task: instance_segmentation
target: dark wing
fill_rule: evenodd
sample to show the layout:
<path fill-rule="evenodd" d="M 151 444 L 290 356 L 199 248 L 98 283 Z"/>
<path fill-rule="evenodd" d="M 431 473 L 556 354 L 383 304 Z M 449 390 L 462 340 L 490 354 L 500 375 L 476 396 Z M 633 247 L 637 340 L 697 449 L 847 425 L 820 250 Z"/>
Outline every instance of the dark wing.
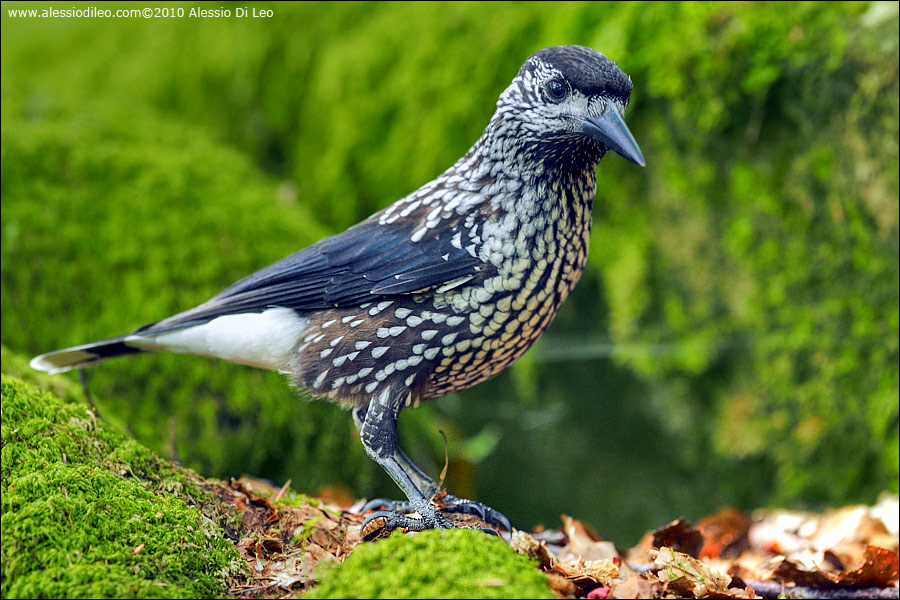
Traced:
<path fill-rule="evenodd" d="M 301 312 L 319 309 L 349 307 L 394 296 L 427 290 L 492 267 L 451 244 L 452 229 L 434 230 L 420 240 L 413 243 L 410 237 L 415 225 L 381 225 L 376 222 L 366 221 L 342 233 L 323 240 L 281 260 L 235 283 L 204 304 L 164 320 L 141 328 L 137 332 L 161 332 L 204 323 L 220 316 L 251 312 L 260 312 L 275 306 L 294 309 Z"/>

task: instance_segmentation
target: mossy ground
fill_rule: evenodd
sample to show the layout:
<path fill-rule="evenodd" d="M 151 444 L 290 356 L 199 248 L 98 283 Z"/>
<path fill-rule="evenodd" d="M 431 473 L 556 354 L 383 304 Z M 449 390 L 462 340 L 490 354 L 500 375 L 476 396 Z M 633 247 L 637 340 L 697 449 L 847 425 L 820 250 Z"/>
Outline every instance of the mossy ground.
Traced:
<path fill-rule="evenodd" d="M 7 375 L 2 375 L 2 597 L 74 597 L 97 598 L 164 597 L 218 597 L 226 592 L 228 579 L 245 567 L 221 529 L 196 507 L 196 499 L 204 496 L 189 472 L 179 469 L 97 419 L 86 404 L 75 400 L 65 400 Z"/>
<path fill-rule="evenodd" d="M 342 565 L 320 567 L 321 583 L 303 598 L 553 598 L 557 596 L 547 587 L 546 577 L 531 560 L 514 552 L 502 541 L 474 530 L 455 529 L 443 531 L 429 531 L 410 536 L 396 532 L 387 539 L 375 543 L 358 546 Z"/>
<path fill-rule="evenodd" d="M 211 482 L 162 458 L 119 431 L 120 427 L 96 416 L 79 386 L 66 378 L 31 372 L 23 356 L 2 348 L 2 597 L 79 597 L 90 598 L 255 596 L 288 591 L 250 574 L 244 562 L 249 555 L 256 564 L 277 562 L 280 557 L 303 556 L 311 544 L 340 545 L 344 554 L 353 547 L 352 558 L 339 567 L 319 572 L 325 582 L 319 597 L 551 597 L 544 576 L 531 561 L 511 551 L 507 545 L 478 531 L 430 532 L 413 536 L 395 535 L 381 542 L 358 545 L 359 519 L 327 513 L 341 528 L 313 531 L 321 526 L 322 503 L 288 491 L 272 504 L 273 491 L 250 490 L 242 484 Z M 303 518 L 309 521 L 311 536 L 290 540 Z"/>

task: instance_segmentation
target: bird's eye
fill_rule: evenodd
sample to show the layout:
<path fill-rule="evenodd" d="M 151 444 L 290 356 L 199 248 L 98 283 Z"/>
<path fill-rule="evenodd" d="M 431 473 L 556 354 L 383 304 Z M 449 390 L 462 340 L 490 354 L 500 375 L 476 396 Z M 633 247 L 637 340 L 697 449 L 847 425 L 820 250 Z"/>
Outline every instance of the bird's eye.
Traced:
<path fill-rule="evenodd" d="M 557 79 L 555 79 L 548 82 L 545 86 L 545 90 L 548 98 L 556 102 L 560 101 L 566 97 L 568 93 L 568 89 L 564 82 Z"/>

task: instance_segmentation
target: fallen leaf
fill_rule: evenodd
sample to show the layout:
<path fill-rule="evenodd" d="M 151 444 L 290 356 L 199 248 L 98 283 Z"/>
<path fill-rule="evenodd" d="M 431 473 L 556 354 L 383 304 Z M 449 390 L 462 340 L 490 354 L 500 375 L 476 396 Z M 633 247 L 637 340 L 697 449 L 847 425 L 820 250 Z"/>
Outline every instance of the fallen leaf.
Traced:
<path fill-rule="evenodd" d="M 660 583 L 656 577 L 648 573 L 644 574 L 640 574 L 628 568 L 620 582 L 612 586 L 609 598 L 624 599 L 632 598 L 636 599 L 651 598 L 656 598 L 661 587 Z"/>
<path fill-rule="evenodd" d="M 653 558 L 650 553 L 650 550 L 654 549 L 653 542 L 653 532 L 649 532 L 642 537 L 638 544 L 627 551 L 625 555 L 626 562 L 633 565 L 649 565 L 653 562 Z"/>
<path fill-rule="evenodd" d="M 816 565 L 803 564 L 797 560 L 793 560 L 788 558 L 782 558 L 778 560 L 777 565 L 764 580 L 774 579 L 781 582 L 790 583 L 800 586 L 817 588 L 820 587 L 831 587 L 837 582 L 837 576 L 824 571 Z"/>
<path fill-rule="evenodd" d="M 781 510 L 755 511 L 747 536 L 751 547 L 762 551 L 786 555 L 808 549 L 812 546 L 809 539 L 818 526 L 818 516 L 808 512 Z"/>
<path fill-rule="evenodd" d="M 565 577 L 556 573 L 551 572 L 546 573 L 548 586 L 562 597 L 567 597 L 574 596 L 577 590 L 576 586 L 572 581 Z"/>
<path fill-rule="evenodd" d="M 878 502 L 871 509 L 870 514 L 874 517 L 882 521 L 891 535 L 896 537 L 900 532 L 900 498 L 897 494 L 883 493 L 879 498 Z M 898 549 L 895 547 L 890 549 Z"/>
<path fill-rule="evenodd" d="M 656 576 L 667 589 L 675 589 L 677 592 L 697 598 L 707 597 L 711 591 L 728 593 L 728 587 L 731 581 L 731 577 L 718 571 L 690 556 L 667 547 L 662 547 L 657 551 L 654 560 L 654 565 L 658 570 Z"/>
<path fill-rule="evenodd" d="M 532 535 L 520 530 L 514 529 L 511 535 L 509 543 L 511 548 L 516 552 L 529 557 L 537 561 L 542 569 L 546 570 L 550 568 L 553 560 L 545 542 L 538 542 Z"/>
<path fill-rule="evenodd" d="M 590 580 L 584 583 L 579 587 L 585 587 L 585 583 L 593 587 L 600 585 L 607 585 L 618 577 L 619 572 L 617 566 L 611 561 L 605 559 L 596 561 L 584 561 L 580 559 L 568 563 L 554 562 L 551 568 L 560 574 L 573 580 L 577 585 L 582 580 Z"/>
<path fill-rule="evenodd" d="M 619 568 L 611 560 L 602 559 L 594 561 L 585 561 L 584 566 L 584 574 L 589 577 L 598 581 L 604 585 L 608 585 L 619 576 Z"/>
<path fill-rule="evenodd" d="M 701 533 L 695 529 L 693 529 L 689 523 L 683 519 L 677 519 L 666 526 L 653 532 L 653 539 L 652 543 L 654 548 L 660 548 L 667 547 L 684 554 L 697 558 L 703 545 L 703 537 Z"/>
<path fill-rule="evenodd" d="M 748 516 L 739 510 L 728 508 L 700 521 L 696 528 L 701 534 L 703 538 L 703 545 L 699 554 L 699 558 L 716 558 L 742 545 L 748 544 L 747 536 L 750 526 L 750 520 Z"/>
<path fill-rule="evenodd" d="M 597 534 L 582 522 L 562 514 L 563 528 L 569 539 L 568 549 L 572 559 L 579 557 L 586 561 L 618 558 L 618 554 L 613 543 L 601 540 Z M 559 556 L 563 560 L 569 560 L 568 556 Z"/>
<path fill-rule="evenodd" d="M 810 540 L 814 548 L 824 550 L 847 543 L 857 542 L 864 545 L 879 542 L 884 543 L 885 539 L 891 537 L 884 523 L 878 518 L 870 514 L 871 508 L 860 505 L 825 511 L 822 516 L 815 533 L 811 536 Z"/>
<path fill-rule="evenodd" d="M 845 585 L 864 587 L 877 587 L 881 588 L 898 584 L 898 554 L 890 550 L 873 546 L 867 546 L 865 553 L 865 563 L 856 570 L 844 573 L 839 576 L 838 582 Z"/>

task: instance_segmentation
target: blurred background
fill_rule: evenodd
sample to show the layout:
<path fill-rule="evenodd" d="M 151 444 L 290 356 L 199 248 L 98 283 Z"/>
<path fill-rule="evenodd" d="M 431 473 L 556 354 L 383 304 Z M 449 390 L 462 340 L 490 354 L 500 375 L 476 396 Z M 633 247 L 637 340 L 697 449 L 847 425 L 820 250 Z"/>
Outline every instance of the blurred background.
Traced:
<path fill-rule="evenodd" d="M 463 154 L 486 126 L 499 94 L 529 54 L 549 44 L 583 44 L 614 58 L 635 83 L 627 120 L 648 161 L 644 170 L 611 155 L 600 165 L 589 268 L 549 331 L 513 368 L 481 386 L 404 413 L 400 429 L 406 450 L 435 476 L 444 464 L 443 430 L 448 436 L 450 489 L 495 506 L 521 527 L 559 525 L 560 512 L 588 521 L 605 537 L 623 545 L 677 516 L 697 518 L 723 507 L 810 507 L 874 501 L 880 491 L 898 489 L 898 7 L 896 2 L 759 3 L 382 3 L 166 4 L 175 7 L 272 9 L 272 18 L 47 19 L 10 17 L 11 9 L 49 6 L 2 3 L 2 335 L 4 371 L 24 375 L 21 357 L 123 333 L 197 304 L 244 275 L 360 220 L 436 176 Z M 400 497 L 399 490 L 362 451 L 348 413 L 325 403 L 308 403 L 278 375 L 196 357 L 146 355 L 109 362 L 88 373 L 99 412 L 157 451 L 214 478 L 252 474 L 311 494 L 326 488 L 355 497 Z"/>

